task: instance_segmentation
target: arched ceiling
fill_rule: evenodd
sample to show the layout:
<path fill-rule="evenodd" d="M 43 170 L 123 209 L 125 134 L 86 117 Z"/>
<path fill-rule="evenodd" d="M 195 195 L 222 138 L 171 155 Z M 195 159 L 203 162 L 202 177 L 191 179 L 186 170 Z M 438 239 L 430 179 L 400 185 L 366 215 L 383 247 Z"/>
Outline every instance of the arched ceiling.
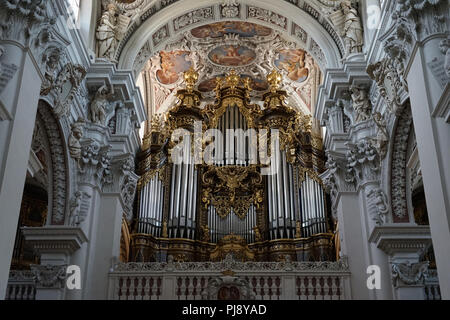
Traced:
<path fill-rule="evenodd" d="M 233 69 L 253 79 L 256 95 L 265 90 L 265 76 L 271 68 L 277 68 L 285 74 L 286 84 L 296 105 L 304 111 L 311 110 L 320 80 L 320 70 L 339 67 L 344 54 L 343 43 L 336 22 L 336 14 L 339 21 L 339 5 L 342 0 L 208 0 L 102 0 L 104 8 L 110 3 L 114 3 L 120 8 L 120 14 L 128 17 L 130 21 L 119 44 L 115 57 L 119 68 L 134 70 L 136 77 L 143 69 L 151 79 L 151 85 L 146 87 L 147 104 L 154 106 L 149 112 L 164 112 L 173 101 L 175 90 L 181 86 L 181 73 L 191 66 L 200 71 L 199 89 L 203 91 L 206 97 L 211 96 L 214 79 Z M 245 33 L 246 28 L 253 29 L 253 34 Z"/>
<path fill-rule="evenodd" d="M 149 112 L 164 112 L 174 103 L 176 91 L 183 87 L 183 80 L 182 73 L 193 67 L 199 74 L 198 90 L 202 92 L 205 102 L 212 102 L 215 97 L 214 89 L 217 77 L 223 77 L 233 69 L 240 75 L 250 78 L 253 88 L 252 97 L 256 100 L 261 100 L 264 93 L 269 89 L 266 79 L 267 75 L 275 68 L 284 75 L 284 87 L 288 92 L 292 103 L 305 113 L 310 113 L 313 103 L 312 99 L 321 80 L 320 68 L 311 55 L 299 47 L 295 42 L 287 41 L 279 31 L 255 23 L 229 20 L 199 26 L 185 32 L 165 45 L 164 49 L 152 55 L 143 70 L 143 74 L 146 81 L 145 96 L 149 105 L 154 106 Z"/>
<path fill-rule="evenodd" d="M 333 25 L 330 15 L 335 11 L 341 0 L 248 0 L 244 1 L 234 0 L 137 0 L 133 1 L 103 0 L 104 3 L 115 2 L 119 7 L 131 20 L 117 51 L 116 56 L 120 68 L 133 69 L 137 74 L 142 69 L 146 62 L 154 53 L 164 49 L 167 44 L 182 33 L 190 29 L 213 22 L 234 20 L 252 22 L 269 27 L 281 33 L 285 39 L 297 43 L 298 47 L 310 53 L 315 59 L 322 69 L 338 67 L 343 54 L 343 43 L 338 30 Z"/>

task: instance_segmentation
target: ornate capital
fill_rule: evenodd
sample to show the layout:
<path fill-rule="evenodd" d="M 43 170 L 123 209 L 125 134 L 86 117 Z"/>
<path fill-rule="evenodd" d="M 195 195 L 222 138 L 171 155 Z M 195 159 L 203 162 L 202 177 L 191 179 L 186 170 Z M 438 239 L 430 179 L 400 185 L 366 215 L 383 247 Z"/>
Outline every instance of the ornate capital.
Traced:
<path fill-rule="evenodd" d="M 31 39 L 38 41 L 38 35 L 44 30 L 48 28 L 55 23 L 55 19 L 48 16 L 46 6 L 48 2 L 40 0 L 5 0 L 0 3 L 0 38 L 4 40 L 15 40 L 21 42 L 24 46 L 28 46 Z"/>
<path fill-rule="evenodd" d="M 409 22 L 410 29 L 418 42 L 433 34 L 447 32 L 448 22 L 448 0 L 397 0 L 397 8 L 396 13 L 399 18 L 405 21 Z"/>
<path fill-rule="evenodd" d="M 82 147 L 79 172 L 82 182 L 96 184 L 101 187 L 105 184 L 112 182 L 112 176 L 110 164 L 111 158 L 109 154 L 111 147 L 110 145 L 101 145 L 96 140 L 88 139 L 81 143 Z"/>
<path fill-rule="evenodd" d="M 348 149 L 346 156 L 347 160 L 346 169 L 346 181 L 349 183 L 356 183 L 360 184 L 372 180 L 377 180 L 377 177 L 380 170 L 378 151 L 370 139 L 366 138 L 355 144 L 347 143 Z"/>

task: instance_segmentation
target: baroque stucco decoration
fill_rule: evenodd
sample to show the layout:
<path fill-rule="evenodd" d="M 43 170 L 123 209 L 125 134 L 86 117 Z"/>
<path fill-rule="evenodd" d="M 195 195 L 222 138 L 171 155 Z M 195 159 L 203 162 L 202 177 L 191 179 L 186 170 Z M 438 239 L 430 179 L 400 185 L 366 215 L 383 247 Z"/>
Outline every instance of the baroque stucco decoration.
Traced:
<path fill-rule="evenodd" d="M 338 5 L 335 5 L 333 12 L 328 15 L 330 19 L 338 30 L 344 41 L 346 56 L 357 53 L 361 53 L 363 46 L 364 42 L 363 33 L 363 29 L 360 16 L 354 4 L 349 0 L 340 1 Z"/>
<path fill-rule="evenodd" d="M 212 279 L 208 281 L 208 285 L 202 293 L 202 300 L 226 300 L 230 299 L 247 300 L 255 300 L 255 294 L 252 289 L 248 281 L 244 279 L 235 276 L 229 275 L 224 275 L 224 276 L 212 278 Z"/>
<path fill-rule="evenodd" d="M 79 118 L 78 120 L 70 125 L 71 126 L 71 130 L 70 135 L 68 141 L 68 147 L 71 158 L 75 159 L 78 162 L 81 158 L 81 146 L 80 141 L 83 136 L 83 129 L 85 122 L 84 118 Z"/>
<path fill-rule="evenodd" d="M 406 175 L 406 167 L 408 144 L 409 136 L 411 132 L 412 122 L 412 116 L 409 102 L 407 102 L 405 107 L 397 122 L 396 128 L 393 134 L 394 138 L 392 155 L 391 174 L 391 195 L 393 218 L 393 222 L 409 222 L 408 207 L 407 208 Z"/>
<path fill-rule="evenodd" d="M 165 51 L 151 57 L 147 65 L 146 70 L 150 78 L 151 93 L 146 96 L 151 97 L 154 108 L 152 113 L 165 111 L 175 100 L 175 92 L 183 80 L 180 74 L 192 66 L 199 74 L 199 78 L 206 79 L 198 87 L 205 100 L 214 100 L 215 96 L 214 91 L 216 77 L 221 77 L 231 69 L 250 78 L 253 84 L 253 90 L 252 94 L 255 98 L 262 97 L 263 92 L 268 90 L 268 85 L 264 78 L 275 68 L 286 75 L 284 86 L 289 90 L 293 105 L 301 106 L 303 112 L 310 113 L 312 105 L 311 97 L 319 84 L 320 76 L 320 69 L 312 56 L 301 49 L 297 49 L 296 44 L 284 39 L 279 32 L 255 24 L 229 21 L 207 25 L 185 32 L 175 41 L 166 45 Z"/>
<path fill-rule="evenodd" d="M 92 197 L 88 193 L 80 191 L 76 191 L 69 204 L 70 211 L 69 220 L 69 225 L 72 226 L 77 227 L 83 222 L 84 222 L 87 216 L 87 212 L 89 208 L 89 199 Z"/>
<path fill-rule="evenodd" d="M 66 199 L 66 182 L 67 178 L 66 167 L 66 157 L 64 149 L 65 144 L 61 136 L 60 127 L 56 118 L 52 112 L 50 107 L 45 101 L 40 101 L 38 108 L 38 116 L 42 122 L 45 129 L 46 135 L 48 140 L 51 153 L 51 172 L 48 192 L 51 196 L 52 201 L 49 207 L 50 224 L 62 225 L 65 221 Z"/>
<path fill-rule="evenodd" d="M 418 285 L 423 284 L 428 270 L 429 262 L 425 261 L 426 262 L 410 263 L 412 262 L 398 263 L 391 263 L 392 280 L 395 288 L 402 286 L 407 286 Z"/>
<path fill-rule="evenodd" d="M 37 0 L 21 1 L 23 0 L 5 0 L 0 3 L 0 33 L 0 39 L 15 39 L 13 40 L 20 43 L 25 47 L 29 47 L 35 56 L 38 57 L 46 50 L 50 42 L 55 39 L 56 32 L 54 28 L 56 20 L 54 17 L 50 17 L 47 11 L 47 5 L 45 1 Z"/>
<path fill-rule="evenodd" d="M 91 103 L 90 110 L 90 119 L 93 123 L 101 125 L 106 125 L 106 121 L 107 115 L 110 111 L 110 106 L 108 101 L 114 94 L 113 86 L 109 90 L 105 84 L 99 88 L 95 94 L 94 98 Z"/>
<path fill-rule="evenodd" d="M 65 284 L 65 280 L 67 277 L 66 269 L 67 271 L 67 265 L 51 265 L 47 264 L 45 265 L 31 265 L 31 271 L 34 276 L 34 279 L 39 287 L 44 288 L 63 288 Z"/>
<path fill-rule="evenodd" d="M 332 5 L 328 2 L 326 7 L 321 3 L 315 3 L 315 1 L 285 1 L 290 4 L 282 4 L 279 12 L 265 8 L 265 3 L 258 4 L 261 6 L 242 4 L 237 1 L 219 1 L 210 5 L 192 9 L 187 12 L 181 10 L 181 1 L 171 1 L 163 0 L 151 3 L 147 0 L 143 0 L 120 6 L 120 14 L 131 18 L 130 23 L 123 38 L 119 43 L 113 60 L 118 60 L 121 67 L 133 69 L 137 75 L 149 57 L 159 50 L 162 44 L 169 39 L 175 38 L 186 29 L 210 22 L 225 20 L 231 18 L 240 19 L 263 24 L 288 35 L 303 45 L 308 45 L 308 49 L 314 58 L 321 67 L 338 64 L 340 59 L 345 55 L 344 41 L 338 29 L 328 16 L 330 8 L 334 9 L 337 2 Z M 311 35 L 286 15 L 290 15 L 289 7 L 307 17 L 306 21 L 313 21 L 318 24 L 318 28 L 323 28 L 326 35 L 333 44 L 333 50 L 325 50 L 329 53 L 324 55 L 323 46 L 331 43 L 325 44 L 324 39 L 313 39 L 318 35 Z M 171 19 L 158 22 L 158 26 L 153 28 L 153 32 L 147 40 L 138 40 L 142 49 L 138 52 L 130 52 L 130 42 L 135 43 L 139 37 L 138 30 L 146 34 L 143 29 L 150 25 L 150 20 L 159 20 L 159 11 L 169 6 L 173 7 L 173 11 L 180 12 Z M 118 1 L 105 0 L 104 5 L 112 3 L 118 6 Z"/>
<path fill-rule="evenodd" d="M 131 19 L 129 16 L 122 14 L 123 11 L 114 3 L 112 2 L 107 4 L 103 3 L 103 10 L 99 25 L 96 32 L 97 46 L 97 53 L 99 58 L 105 58 L 113 62 L 117 62 L 115 59 L 115 55 L 117 51 L 119 42 L 123 39 Z"/>

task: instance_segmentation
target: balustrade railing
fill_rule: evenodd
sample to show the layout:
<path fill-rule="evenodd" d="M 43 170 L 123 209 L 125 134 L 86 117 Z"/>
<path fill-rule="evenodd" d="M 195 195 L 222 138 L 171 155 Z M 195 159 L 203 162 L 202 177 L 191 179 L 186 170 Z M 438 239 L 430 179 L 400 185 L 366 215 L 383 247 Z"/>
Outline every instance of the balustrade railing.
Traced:
<path fill-rule="evenodd" d="M 241 298 L 261 300 L 342 300 L 351 298 L 350 285 L 350 273 L 345 259 L 335 262 L 240 262 L 228 257 L 222 262 L 179 262 L 157 263 L 117 263 L 109 275 L 109 299 L 120 300 L 191 300 L 214 299 L 220 298 L 220 289 L 233 287 L 239 292 L 231 298 Z"/>
<path fill-rule="evenodd" d="M 441 300 L 440 288 L 439 283 L 438 276 L 436 270 L 431 269 L 429 270 L 428 270 L 426 274 L 424 283 L 425 287 L 424 286 L 425 294 L 425 300 Z"/>
<path fill-rule="evenodd" d="M 5 300 L 35 300 L 36 290 L 35 286 L 34 275 L 29 271 L 15 270 L 10 271 L 8 284 L 6 293 Z"/>

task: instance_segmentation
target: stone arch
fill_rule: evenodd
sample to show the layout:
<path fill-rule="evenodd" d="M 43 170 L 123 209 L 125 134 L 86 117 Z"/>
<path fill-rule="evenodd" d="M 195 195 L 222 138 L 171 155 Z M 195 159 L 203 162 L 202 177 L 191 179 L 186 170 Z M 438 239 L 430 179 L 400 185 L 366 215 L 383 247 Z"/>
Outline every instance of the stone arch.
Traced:
<path fill-rule="evenodd" d="M 60 125 L 52 111 L 51 107 L 47 102 L 40 100 L 38 105 L 37 120 L 43 125 L 50 151 L 50 162 L 51 167 L 49 168 L 48 187 L 49 203 L 47 221 L 47 225 L 63 225 L 65 222 L 65 217 L 67 200 L 66 196 L 68 187 L 67 166 L 67 159 L 63 137 Z"/>
<path fill-rule="evenodd" d="M 397 116 L 393 127 L 392 134 L 393 138 L 392 143 L 392 152 L 390 162 L 390 186 L 389 184 L 392 212 L 392 222 L 397 223 L 407 223 L 412 221 L 408 204 L 407 179 L 407 170 L 406 166 L 407 162 L 408 144 L 410 136 L 413 126 L 411 109 L 409 100 L 402 105 L 401 110 L 397 110 Z"/>
<path fill-rule="evenodd" d="M 119 68 L 126 69 L 134 69 L 135 62 L 139 55 L 143 55 L 142 50 L 147 51 L 149 55 L 160 51 L 169 40 L 173 39 L 183 32 L 202 25 L 220 21 L 246 21 L 266 26 L 281 32 L 285 39 L 297 43 L 299 47 L 306 50 L 318 61 L 324 61 L 321 66 L 322 69 L 339 67 L 344 53 L 342 40 L 328 19 L 311 1 L 296 2 L 290 1 L 280 1 L 275 4 L 270 0 L 249 1 L 239 5 L 240 9 L 239 17 L 232 18 L 223 16 L 220 11 L 223 1 L 200 0 L 195 2 L 195 7 L 187 0 L 180 0 L 164 7 L 148 7 L 141 16 L 138 23 L 133 23 L 119 46 L 116 56 Z M 182 27 L 176 24 L 177 19 L 184 17 L 190 18 L 198 12 L 200 17 L 201 9 L 211 8 L 208 18 L 192 19 L 193 23 L 188 23 Z M 257 8 L 258 13 L 249 16 L 250 8 Z M 136 74 L 141 70 L 137 68 Z M 153 40 L 158 37 L 158 42 Z"/>

